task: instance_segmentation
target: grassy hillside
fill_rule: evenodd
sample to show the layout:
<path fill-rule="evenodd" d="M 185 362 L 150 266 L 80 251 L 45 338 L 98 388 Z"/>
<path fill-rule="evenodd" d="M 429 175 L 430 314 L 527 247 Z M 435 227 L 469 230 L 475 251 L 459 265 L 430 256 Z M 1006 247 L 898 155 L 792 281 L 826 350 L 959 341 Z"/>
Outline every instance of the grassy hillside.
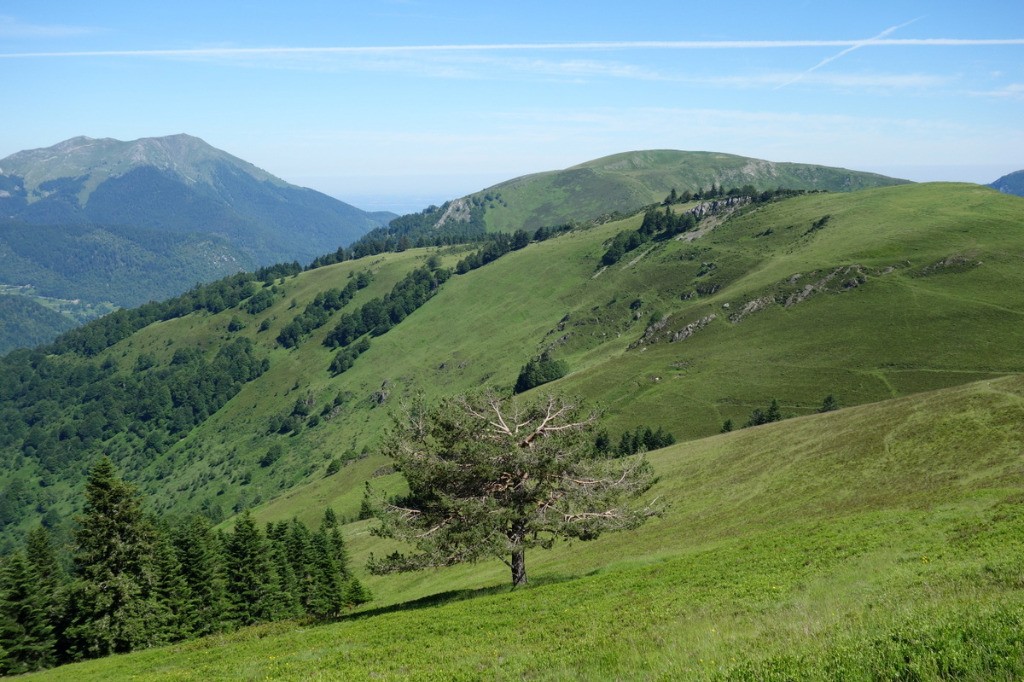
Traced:
<path fill-rule="evenodd" d="M 445 283 L 433 298 L 380 338 L 341 376 L 327 371 L 334 352 L 320 343 L 342 314 L 387 291 L 434 252 L 450 267 L 467 253 L 463 247 L 438 251 L 417 249 L 331 265 L 281 280 L 273 306 L 255 315 L 231 308 L 217 314 L 197 313 L 150 326 L 102 353 L 94 360 L 130 371 L 145 353 L 163 366 L 181 349 L 198 348 L 210 355 L 228 340 L 249 339 L 270 368 L 204 422 L 155 454 L 127 434 L 99 444 L 162 512 L 202 509 L 218 520 L 251 505 L 270 505 L 267 512 L 314 523 L 326 504 L 345 518 L 354 518 L 368 477 L 395 486 L 374 447 L 395 403 L 422 391 L 428 399 L 488 385 L 511 388 L 522 365 L 545 350 L 569 364 L 569 376 L 536 390 L 578 394 L 605 410 L 604 424 L 613 439 L 640 424 L 666 428 L 682 441 L 716 434 L 728 418 L 737 426 L 776 398 L 785 416 L 813 413 L 830 393 L 845 407 L 1022 371 L 1024 284 L 1018 261 L 1024 249 L 1020 200 L 976 185 L 929 184 L 799 197 L 707 220 L 699 232 L 645 244 L 609 268 L 599 265 L 607 244 L 619 231 L 637 229 L 641 216 L 537 242 Z M 321 290 L 344 286 L 352 272 L 374 271 L 373 283 L 295 349 L 277 345 L 276 336 Z M 67 518 L 74 509 L 74 474 L 89 465 L 83 460 L 39 494 L 30 484 L 18 488 L 33 504 Z M 20 468 L 0 474 L 0 487 L 39 475 L 17 440 L 1 453 Z M 290 414 L 298 401 L 308 402 L 314 415 L 298 432 L 278 433 L 270 425 Z M 76 405 L 47 422 L 57 428 L 80 408 Z M 274 446 L 282 453 L 271 464 L 260 462 Z"/>
<path fill-rule="evenodd" d="M 532 585 L 510 593 L 504 567 L 498 561 L 398 577 L 368 578 L 379 601 L 339 623 L 318 627 L 278 624 L 176 646 L 65 667 L 31 679 L 467 679 L 492 678 L 569 679 L 1015 679 L 1024 674 L 1024 459 L 1024 378 L 1008 377 L 792 420 L 674 446 L 648 455 L 661 477 L 652 492 L 671 503 L 665 515 L 635 532 L 530 553 Z M 371 550 L 386 551 L 361 522 L 345 527 L 357 565 Z"/>
<path fill-rule="evenodd" d="M 484 201 L 486 226 L 489 230 L 510 232 L 522 228 L 532 230 L 542 226 L 558 225 L 573 220 L 587 220 L 615 212 L 626 213 L 663 200 L 672 189 L 694 191 L 707 189 L 716 184 L 727 188 L 751 185 L 761 191 L 781 187 L 796 189 L 846 191 L 896 184 L 904 181 L 873 174 L 808 164 L 778 163 L 720 153 L 652 150 L 616 154 L 566 169 L 535 174 L 513 179 L 477 193 L 469 198 Z"/>

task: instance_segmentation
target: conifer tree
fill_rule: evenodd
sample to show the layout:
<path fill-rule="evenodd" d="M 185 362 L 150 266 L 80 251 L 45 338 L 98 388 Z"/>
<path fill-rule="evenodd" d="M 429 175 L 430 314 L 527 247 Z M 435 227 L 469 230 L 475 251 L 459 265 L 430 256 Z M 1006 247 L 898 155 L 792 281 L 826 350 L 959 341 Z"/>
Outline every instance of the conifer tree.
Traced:
<path fill-rule="evenodd" d="M 310 600 L 309 609 L 310 614 L 318 618 L 328 618 L 336 616 L 341 611 L 343 604 L 343 581 L 334 558 L 334 553 L 330 541 L 324 532 L 318 531 L 311 536 L 311 551 L 313 559 L 313 589 Z"/>
<path fill-rule="evenodd" d="M 150 616 L 154 608 L 152 595 L 153 581 L 152 553 L 154 541 L 154 530 L 143 514 L 140 501 L 135 488 L 117 477 L 112 462 L 103 456 L 89 473 L 85 493 L 86 498 L 83 514 L 79 516 L 74 549 L 74 580 L 69 590 L 69 621 L 66 633 L 70 655 L 74 658 L 93 657 L 128 651 L 152 643 L 154 633 Z"/>
<path fill-rule="evenodd" d="M 62 597 L 67 581 L 67 575 L 57 556 L 50 531 L 44 525 L 39 525 L 28 533 L 25 552 L 27 561 L 37 577 L 39 585 L 39 595 L 46 613 L 48 622 L 54 627 L 55 637 L 60 640 L 65 612 L 62 602 Z"/>
<path fill-rule="evenodd" d="M 557 538 L 594 539 L 604 532 L 636 528 L 659 510 L 652 505 L 637 507 L 630 503 L 654 484 L 653 470 L 644 459 L 594 459 L 592 430 L 597 415 L 583 415 L 578 404 L 552 397 L 530 400 L 505 399 L 495 393 L 450 398 L 432 408 L 420 403 L 399 417 L 383 448 L 408 482 L 410 493 L 398 502 L 380 500 L 378 535 L 412 542 L 415 550 L 411 555 L 394 554 L 379 560 L 370 557 L 369 569 L 378 574 L 471 562 L 490 556 L 500 557 L 511 568 L 513 586 L 526 584 L 525 550 L 534 547 L 550 548 Z"/>
<path fill-rule="evenodd" d="M 50 532 L 45 526 L 40 525 L 29 532 L 26 543 L 26 558 L 35 571 L 43 591 L 52 596 L 67 579 L 57 557 Z"/>
<path fill-rule="evenodd" d="M 274 609 L 273 596 L 276 581 L 266 542 L 248 511 L 246 510 L 238 520 L 232 533 L 227 536 L 225 544 L 226 588 L 229 606 L 228 613 L 231 621 L 239 627 L 272 620 Z"/>
<path fill-rule="evenodd" d="M 289 525 L 286 521 L 276 524 L 268 524 L 266 534 L 269 551 L 276 578 L 274 585 L 274 590 L 271 596 L 271 619 L 280 619 L 293 618 L 302 614 L 303 610 L 299 596 L 299 588 L 295 571 L 289 559 L 287 542 Z"/>
<path fill-rule="evenodd" d="M 296 590 L 297 596 L 304 612 L 310 613 L 310 603 L 315 598 L 316 588 L 312 554 L 310 544 L 311 540 L 309 531 L 305 524 L 294 518 L 288 525 L 288 532 L 285 541 L 286 553 L 296 579 Z"/>
<path fill-rule="evenodd" d="M 166 643 L 178 641 L 186 638 L 191 634 L 188 622 L 189 588 L 184 578 L 182 566 L 169 536 L 170 531 L 166 528 L 160 528 L 155 538 L 153 555 L 154 567 L 154 584 L 153 588 L 154 608 L 151 618 L 154 625 L 154 643 Z"/>
<path fill-rule="evenodd" d="M 0 674 L 19 674 L 53 665 L 55 661 L 55 640 L 46 609 L 38 576 L 23 554 L 19 552 L 8 557 L 0 570 Z"/>
<path fill-rule="evenodd" d="M 350 608 L 372 601 L 373 597 L 371 591 L 367 588 L 354 576 L 350 576 L 345 583 L 343 594 L 343 602 L 345 606 Z"/>
<path fill-rule="evenodd" d="M 335 569 L 340 580 L 341 605 L 350 608 L 368 602 L 372 600 L 372 593 L 366 588 L 361 583 L 350 570 L 348 554 L 336 515 L 331 508 L 326 508 L 320 531 L 325 537 L 333 559 L 335 563 Z"/>
<path fill-rule="evenodd" d="M 348 565 L 348 555 L 344 540 L 342 536 L 337 518 L 333 510 L 327 507 L 321 523 L 320 532 L 324 534 L 328 542 L 328 545 L 337 568 L 340 575 L 345 578 L 349 577 L 350 571 Z"/>
<path fill-rule="evenodd" d="M 93 657 L 128 651 L 149 641 L 149 622 L 147 618 L 150 611 L 152 529 L 145 521 L 134 489 L 119 479 L 110 460 L 103 456 L 90 472 L 86 487 L 86 502 L 75 533 L 74 559 L 74 578 L 68 593 L 68 623 L 66 633 L 71 658 Z"/>
<path fill-rule="evenodd" d="M 209 521 L 202 516 L 194 516 L 173 528 L 172 539 L 187 589 L 183 628 L 193 636 L 201 636 L 222 631 L 226 608 L 221 549 L 217 539 L 212 532 Z"/>

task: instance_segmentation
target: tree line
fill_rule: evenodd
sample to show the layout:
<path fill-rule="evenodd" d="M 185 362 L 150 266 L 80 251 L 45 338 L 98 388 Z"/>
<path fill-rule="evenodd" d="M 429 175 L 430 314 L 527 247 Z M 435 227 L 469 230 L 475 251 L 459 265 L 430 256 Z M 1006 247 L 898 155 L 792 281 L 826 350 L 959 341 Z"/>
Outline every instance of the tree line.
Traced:
<path fill-rule="evenodd" d="M 358 291 L 368 286 L 372 280 L 372 274 L 368 271 L 363 271 L 353 275 L 344 288 L 334 288 L 318 293 L 305 309 L 282 329 L 277 338 L 278 343 L 287 348 L 294 347 L 314 330 L 326 324 L 331 314 L 342 308 L 349 303 Z"/>
<path fill-rule="evenodd" d="M 675 437 L 669 432 L 660 427 L 653 429 L 649 426 L 640 425 L 631 431 L 628 430 L 622 433 L 617 446 L 613 443 L 612 439 L 606 430 L 599 431 L 594 442 L 595 451 L 604 456 L 618 456 L 623 457 L 667 447 L 675 443 Z"/>
<path fill-rule="evenodd" d="M 24 549 L 5 557 L 0 567 L 0 674 L 18 674 L 65 663 L 226 632 L 252 624 L 284 619 L 329 620 L 370 599 L 369 593 L 350 572 L 345 545 L 334 513 L 328 509 L 316 531 L 297 520 L 267 525 L 262 532 L 248 513 L 242 515 L 231 532 L 213 532 L 207 520 L 197 517 L 175 522 L 149 517 L 136 490 L 117 476 L 112 462 L 105 457 L 92 467 L 86 484 L 84 511 L 78 518 L 69 557 L 60 556 L 44 526 L 31 532 Z"/>
<path fill-rule="evenodd" d="M 793 416 L 783 414 L 777 399 L 773 399 L 766 409 L 756 408 L 752 411 L 746 422 L 742 425 L 742 429 L 776 422 Z M 833 394 L 829 394 L 823 400 L 821 405 L 815 412 L 824 413 L 838 410 L 840 406 L 838 401 Z M 735 427 L 731 418 L 724 422 L 721 430 L 723 433 L 732 431 Z"/>
<path fill-rule="evenodd" d="M 688 191 L 678 192 L 674 188 L 660 205 L 650 206 L 645 212 L 641 227 L 636 230 L 628 230 L 618 233 L 611 241 L 601 260 L 602 266 L 610 266 L 616 263 L 626 254 L 653 240 L 665 240 L 694 229 L 702 218 L 720 211 L 725 208 L 745 203 L 762 203 L 807 193 L 803 190 L 776 189 L 759 192 L 751 185 L 725 191 L 719 184 L 713 184 L 708 190 L 692 192 Z M 681 212 L 673 212 L 672 205 L 702 200 L 711 201 Z"/>
<path fill-rule="evenodd" d="M 141 353 L 132 365 L 121 368 L 113 358 L 103 360 L 48 355 L 37 350 L 15 353 L 23 362 L 19 364 L 8 362 L 0 376 L 0 462 L 11 471 L 38 470 L 41 484 L 27 487 L 21 477 L 13 477 L 0 494 L 0 529 L 20 521 L 26 513 L 48 514 L 54 502 L 50 488 L 56 480 L 79 475 L 82 465 L 101 451 L 110 451 L 114 441 L 139 452 L 161 453 L 167 444 L 184 435 L 222 407 L 246 383 L 260 376 L 268 367 L 267 359 L 258 356 L 251 340 L 241 337 L 223 345 L 211 358 L 195 348 L 179 348 L 165 365 L 148 352 Z"/>
<path fill-rule="evenodd" d="M 358 357 L 370 347 L 369 336 L 381 336 L 431 298 L 451 275 L 451 271 L 440 267 L 440 260 L 432 255 L 425 266 L 412 271 L 385 296 L 371 300 L 355 311 L 343 314 L 339 322 L 323 341 L 328 348 L 339 348 L 330 365 L 331 374 L 337 375 L 350 369 Z M 520 230 L 511 235 L 504 233 L 490 233 L 483 240 L 484 244 L 480 249 L 457 263 L 454 274 L 463 274 L 494 261 L 512 251 L 522 249 L 534 240 L 542 241 L 572 228 L 568 225 L 555 228 L 539 228 L 532 238 L 528 232 Z"/>
<path fill-rule="evenodd" d="M 323 343 L 326 347 L 342 349 L 334 356 L 330 369 L 333 374 L 339 374 L 349 369 L 359 355 L 369 349 L 369 336 L 381 336 L 431 298 L 451 275 L 451 271 L 440 267 L 440 260 L 433 256 L 425 266 L 413 270 L 397 283 L 387 295 L 367 302 L 351 313 L 344 313 L 335 327 L 326 337 Z"/>

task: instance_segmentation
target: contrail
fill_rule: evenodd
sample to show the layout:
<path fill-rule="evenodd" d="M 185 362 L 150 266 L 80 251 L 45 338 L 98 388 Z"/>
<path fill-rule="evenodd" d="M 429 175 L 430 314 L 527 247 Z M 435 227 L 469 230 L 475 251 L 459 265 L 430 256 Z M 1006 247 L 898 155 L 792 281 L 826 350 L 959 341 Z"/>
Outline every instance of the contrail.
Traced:
<path fill-rule="evenodd" d="M 864 40 L 850 46 L 838 53 L 823 60 L 792 79 L 774 88 L 777 90 L 792 84 L 802 79 L 806 76 L 820 68 L 864 46 L 871 45 L 882 44 L 885 37 L 900 29 L 907 26 L 919 20 L 920 17 L 902 24 L 888 28 L 872 38 Z"/>
<path fill-rule="evenodd" d="M 755 40 L 733 41 L 634 41 L 612 42 L 528 43 L 426 45 L 289 47 L 155 49 L 0 53 L 0 59 L 115 57 L 228 57 L 387 54 L 401 54 L 439 52 L 539 51 L 687 50 L 776 49 L 819 47 L 843 47 L 848 48 L 810 68 L 803 76 L 856 49 L 867 46 L 957 47 L 968 46 L 1024 46 L 1024 38 L 998 39 L 962 39 L 940 38 L 910 39 L 886 39 L 885 36 L 906 24 L 885 30 L 874 38 L 854 40 Z"/>

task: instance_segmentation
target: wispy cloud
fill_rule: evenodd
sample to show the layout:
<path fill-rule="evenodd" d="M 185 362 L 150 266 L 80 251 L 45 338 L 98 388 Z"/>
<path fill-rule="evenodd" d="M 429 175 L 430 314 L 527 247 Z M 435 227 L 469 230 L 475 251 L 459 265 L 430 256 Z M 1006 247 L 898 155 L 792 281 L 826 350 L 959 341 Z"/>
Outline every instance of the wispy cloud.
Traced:
<path fill-rule="evenodd" d="M 854 51 L 870 45 L 877 44 L 882 40 L 896 31 L 913 23 L 919 19 L 915 19 L 900 25 L 893 26 L 886 29 L 872 38 L 866 39 L 848 47 L 840 52 L 823 60 L 795 77 L 791 80 L 778 86 L 780 88 L 790 85 L 802 79 L 806 76 L 832 62 L 833 62 Z"/>
<path fill-rule="evenodd" d="M 834 47 L 849 48 L 809 70 L 813 70 L 853 50 L 868 46 L 877 47 L 951 47 L 1018 46 L 1024 45 L 1024 38 L 994 39 L 960 39 L 938 38 L 896 39 L 874 38 L 853 40 L 754 40 L 732 41 L 649 41 L 467 44 L 365 46 L 275 47 L 208 47 L 177 49 L 106 50 L 84 51 L 51 51 L 0 53 L 2 59 L 102 57 L 192 57 L 209 58 L 294 56 L 311 55 L 381 55 L 394 54 L 484 52 L 611 51 L 634 50 L 741 50 Z M 64 30 L 81 32 L 89 30 L 64 26 Z M 899 27 L 886 30 L 885 35 Z M 58 26 L 48 30 L 59 30 Z"/>
<path fill-rule="evenodd" d="M 0 15 L 0 38 L 12 39 L 27 38 L 33 39 L 42 38 L 65 37 L 95 33 L 96 29 L 80 26 L 31 24 L 22 22 L 11 16 Z"/>
<path fill-rule="evenodd" d="M 750 75 L 695 77 L 683 77 L 678 80 L 691 83 L 718 87 L 759 88 L 770 87 L 777 89 L 799 81 L 808 85 L 819 86 L 840 89 L 863 89 L 883 91 L 893 90 L 930 89 L 950 86 L 959 80 L 952 76 L 915 73 L 900 74 L 882 73 L 810 73 L 804 72 L 799 74 L 789 73 L 774 73 Z"/>
<path fill-rule="evenodd" d="M 970 95 L 1003 99 L 1007 99 L 1024 100 L 1024 83 L 1013 83 L 997 89 L 982 91 L 971 91 Z"/>

